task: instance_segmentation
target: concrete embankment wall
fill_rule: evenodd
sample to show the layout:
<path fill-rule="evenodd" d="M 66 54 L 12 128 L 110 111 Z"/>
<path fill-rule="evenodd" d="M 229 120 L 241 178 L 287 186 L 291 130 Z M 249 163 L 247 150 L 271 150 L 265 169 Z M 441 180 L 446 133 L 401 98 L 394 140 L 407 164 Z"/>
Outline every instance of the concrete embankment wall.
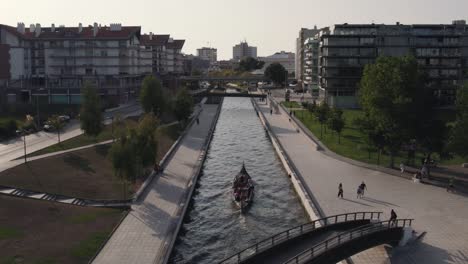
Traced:
<path fill-rule="evenodd" d="M 323 216 L 314 204 L 313 200 L 308 193 L 301 179 L 297 174 L 293 164 L 290 161 L 281 144 L 276 137 L 276 136 L 271 130 L 268 121 L 265 117 L 262 112 L 258 107 L 256 100 L 252 99 L 252 103 L 259 117 L 262 124 L 271 140 L 273 146 L 281 162 L 289 177 L 300 200 L 310 219 L 310 220 L 314 220 L 322 218 Z"/>
<path fill-rule="evenodd" d="M 177 213 L 178 222 L 174 233 L 168 246 L 162 263 L 168 263 L 171 254 L 173 249 L 179 232 L 183 223 L 183 221 L 187 212 L 195 189 L 200 176 L 201 170 L 206 159 L 207 155 L 206 155 L 212 139 L 221 111 L 223 102 L 223 98 L 218 102 L 218 106 L 216 114 L 212 122 L 211 127 L 203 145 L 203 149 L 200 154 L 198 161 L 194 168 L 192 179 L 189 184 L 189 190 L 185 199 L 184 200 L 185 202 L 181 204 Z"/>

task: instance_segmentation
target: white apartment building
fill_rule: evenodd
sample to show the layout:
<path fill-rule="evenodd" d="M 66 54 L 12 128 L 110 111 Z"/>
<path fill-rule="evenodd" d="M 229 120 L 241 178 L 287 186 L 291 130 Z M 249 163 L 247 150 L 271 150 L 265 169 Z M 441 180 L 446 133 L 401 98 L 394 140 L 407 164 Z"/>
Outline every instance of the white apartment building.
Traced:
<path fill-rule="evenodd" d="M 212 65 L 216 64 L 217 60 L 217 49 L 215 48 L 204 47 L 197 49 L 197 57 L 201 58 L 200 59 L 209 61 L 211 65 Z"/>
<path fill-rule="evenodd" d="M 152 72 L 157 75 L 161 76 L 168 75 L 179 75 L 184 72 L 183 65 L 183 55 L 181 51 L 186 40 L 175 40 L 168 35 L 155 35 L 151 32 L 141 36 L 142 43 L 146 49 L 152 51 L 152 56 L 153 60 L 152 65 Z"/>
<path fill-rule="evenodd" d="M 304 75 L 305 53 L 305 49 L 304 44 L 307 39 L 316 35 L 320 32 L 320 28 L 319 30 L 315 25 L 313 29 L 302 28 L 300 29 L 298 38 L 296 38 L 295 71 L 295 77 L 299 82 L 303 82 L 304 80 L 303 75 Z"/>
<path fill-rule="evenodd" d="M 84 26 L 80 23 L 77 27 L 52 26 L 44 28 L 39 24 L 31 24 L 27 29 L 23 23 L 18 23 L 16 28 L 5 25 L 0 25 L 0 42 L 3 47 L 5 56 L 0 57 L 1 64 L 7 66 L 2 68 L 3 84 L 7 83 L 7 99 L 9 103 L 22 102 L 26 103 L 31 102 L 33 96 L 41 96 L 41 100 L 48 103 L 67 104 L 80 102 L 80 89 L 85 81 L 90 82 L 99 87 L 99 92 L 104 98 L 119 102 L 126 101 L 129 97 L 133 97 L 140 84 L 142 76 L 151 73 L 152 63 L 152 53 L 140 45 L 140 27 L 123 27 L 119 24 L 110 24 L 110 26 L 101 26 L 96 23 L 89 26 Z M 48 92 L 38 92 L 39 90 Z"/>
<path fill-rule="evenodd" d="M 246 41 L 245 41 L 238 44 L 233 47 L 233 60 L 236 61 L 240 61 L 242 58 L 249 57 L 257 58 L 257 47 L 251 46 L 250 47 Z"/>

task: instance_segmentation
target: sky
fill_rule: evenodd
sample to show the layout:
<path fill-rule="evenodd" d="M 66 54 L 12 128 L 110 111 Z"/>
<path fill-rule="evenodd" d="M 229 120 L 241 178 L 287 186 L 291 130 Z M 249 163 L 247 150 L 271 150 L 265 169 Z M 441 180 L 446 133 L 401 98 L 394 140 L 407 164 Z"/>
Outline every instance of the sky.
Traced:
<path fill-rule="evenodd" d="M 176 39 L 185 39 L 184 53 L 195 54 L 197 48 L 208 46 L 218 48 L 218 59 L 230 59 L 232 55 L 232 47 L 245 39 L 251 46 L 257 46 L 259 56 L 266 56 L 282 50 L 295 52 L 295 41 L 301 28 L 323 27 L 341 23 L 382 23 L 391 24 L 398 22 L 405 24 L 420 23 L 431 23 L 436 24 L 449 23 L 457 19 L 468 19 L 468 0 L 317 0 L 143 0 L 122 1 L 118 0 L 82 0 L 78 1 L 62 0 L 0 0 L 1 11 L 0 24 L 16 26 L 17 22 L 24 22 L 27 27 L 32 23 L 40 23 L 42 27 L 49 27 L 52 22 L 56 25 L 77 26 L 79 22 L 89 26 L 95 22 L 105 25 L 112 23 L 120 23 L 124 26 L 142 26 L 142 33 L 170 34 Z"/>

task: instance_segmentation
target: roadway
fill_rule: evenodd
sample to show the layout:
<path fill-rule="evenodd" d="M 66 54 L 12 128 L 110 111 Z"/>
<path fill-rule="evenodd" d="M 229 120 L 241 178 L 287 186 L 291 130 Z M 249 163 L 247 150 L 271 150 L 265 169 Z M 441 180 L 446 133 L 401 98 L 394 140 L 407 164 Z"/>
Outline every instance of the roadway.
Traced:
<path fill-rule="evenodd" d="M 10 167 L 10 161 L 20 158 L 24 156 L 24 148 L 23 137 L 18 137 L 8 141 L 0 142 L 0 172 Z M 50 132 L 40 131 L 26 136 L 26 154 L 31 153 L 55 144 L 59 141 L 55 132 Z M 134 102 L 114 109 L 110 109 L 103 114 L 104 123 L 109 125 L 112 121 L 112 117 L 118 115 L 125 117 L 139 115 L 142 113 L 141 107 L 138 103 Z M 71 120 L 65 127 L 62 132 L 60 137 L 62 141 L 78 136 L 84 133 L 80 128 L 80 124 L 78 120 Z"/>

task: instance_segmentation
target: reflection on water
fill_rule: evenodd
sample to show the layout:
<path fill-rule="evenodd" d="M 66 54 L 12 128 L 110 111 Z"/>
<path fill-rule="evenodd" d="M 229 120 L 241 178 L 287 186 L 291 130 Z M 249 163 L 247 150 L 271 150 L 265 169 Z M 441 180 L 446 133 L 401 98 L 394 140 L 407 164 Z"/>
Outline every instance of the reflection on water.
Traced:
<path fill-rule="evenodd" d="M 307 217 L 285 173 L 253 108 L 250 99 L 244 98 L 225 98 L 222 110 L 197 189 L 194 194 L 192 207 L 187 215 L 174 249 L 171 261 L 178 263 L 215 263 L 255 242 L 288 228 L 307 222 Z M 230 188 L 234 175 L 240 171 L 243 160 L 249 173 L 256 184 L 254 201 L 245 214 L 241 214 L 232 201 L 230 194 Z"/>

